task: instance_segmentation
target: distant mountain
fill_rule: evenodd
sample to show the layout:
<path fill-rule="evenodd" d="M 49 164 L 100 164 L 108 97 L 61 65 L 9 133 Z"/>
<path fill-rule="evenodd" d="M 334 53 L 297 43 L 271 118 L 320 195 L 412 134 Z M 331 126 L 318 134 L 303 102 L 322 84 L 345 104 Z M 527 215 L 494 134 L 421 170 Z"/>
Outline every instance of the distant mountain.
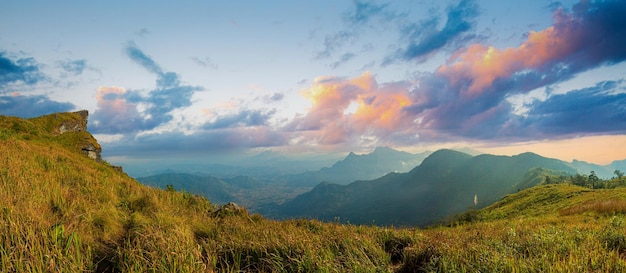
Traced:
<path fill-rule="evenodd" d="M 392 173 L 372 181 L 359 181 L 346 185 L 322 183 L 309 192 L 303 194 L 272 210 L 276 218 L 306 217 L 324 220 L 338 220 L 358 224 L 401 225 L 426 225 L 444 217 L 461 212 L 474 205 L 474 197 L 477 196 L 479 208 L 488 205 L 505 195 L 540 183 L 542 179 L 538 168 L 558 171 L 572 174 L 576 171 L 560 160 L 545 158 L 532 153 L 526 153 L 514 156 L 479 155 L 473 157 L 467 154 L 451 150 L 439 150 L 425 159 L 422 164 L 407 173 Z"/>
<path fill-rule="evenodd" d="M 366 180 L 378 178 L 391 172 L 406 172 L 412 169 L 421 163 L 431 152 L 426 152 L 415 154 L 399 151 L 386 147 L 378 147 L 372 153 L 360 155 L 350 152 L 344 159 L 337 162 L 330 167 L 325 167 L 317 171 L 311 171 L 300 174 L 286 176 L 285 179 L 290 184 L 304 186 L 314 186 L 322 182 L 329 182 L 339 184 L 347 184 L 359 180 Z"/>
<path fill-rule="evenodd" d="M 394 150 L 390 148 L 381 147 L 375 149 L 372 153 L 363 155 L 350 154 L 330 167 L 325 167 L 317 171 L 312 171 L 299 174 L 285 175 L 260 173 L 256 176 L 237 175 L 237 167 L 225 167 L 220 171 L 217 165 L 212 165 L 217 170 L 209 169 L 191 174 L 189 173 L 173 171 L 137 178 L 137 180 L 145 184 L 162 188 L 171 185 L 177 190 L 183 190 L 201 195 L 219 204 L 231 202 L 236 202 L 247 207 L 252 211 L 256 211 L 262 207 L 269 207 L 265 204 L 279 204 L 294 198 L 299 194 L 309 191 L 316 185 L 324 181 L 346 184 L 358 180 L 364 180 L 377 178 L 391 172 L 406 172 L 418 165 L 428 153 L 414 154 Z M 276 152 L 264 152 L 250 158 L 249 161 L 271 161 L 275 159 L 279 161 L 287 160 Z M 266 165 L 274 165 L 278 163 L 267 162 Z M 221 176 L 206 174 L 208 173 L 216 173 Z M 250 171 L 250 167 L 244 169 Z"/>
<path fill-rule="evenodd" d="M 622 160 L 618 160 L 614 161 L 609 165 L 612 170 L 613 168 L 613 171 L 618 170 L 623 171 L 621 172 L 626 172 L 626 159 Z"/>
<path fill-rule="evenodd" d="M 229 184 L 223 180 L 218 178 L 207 176 L 199 176 L 190 174 L 178 173 L 167 173 L 146 177 L 137 178 L 138 181 L 146 185 L 157 187 L 165 189 L 168 185 L 172 185 L 175 190 L 182 190 L 203 196 L 215 203 L 222 204 L 236 201 L 232 194 L 231 194 L 235 186 Z"/>
<path fill-rule="evenodd" d="M 589 163 L 584 161 L 574 160 L 570 163 L 568 163 L 572 168 L 576 169 L 578 173 L 583 174 L 589 174 L 593 171 L 599 177 L 605 179 L 611 178 L 615 176 L 615 170 L 619 170 L 626 173 L 626 159 L 624 160 L 614 161 L 610 164 L 604 165 L 600 165 Z"/>
<path fill-rule="evenodd" d="M 188 192 L 206 197 L 214 203 L 219 204 L 225 204 L 230 202 L 234 202 L 244 206 L 254 212 L 258 211 L 258 207 L 268 203 L 273 204 L 280 204 L 301 194 L 311 189 L 311 187 L 298 187 L 282 185 L 274 181 L 246 176 L 225 177 L 221 178 L 200 174 L 174 173 L 165 173 L 144 177 L 135 178 L 143 184 L 164 189 L 169 185 L 173 186 L 175 190 Z"/>

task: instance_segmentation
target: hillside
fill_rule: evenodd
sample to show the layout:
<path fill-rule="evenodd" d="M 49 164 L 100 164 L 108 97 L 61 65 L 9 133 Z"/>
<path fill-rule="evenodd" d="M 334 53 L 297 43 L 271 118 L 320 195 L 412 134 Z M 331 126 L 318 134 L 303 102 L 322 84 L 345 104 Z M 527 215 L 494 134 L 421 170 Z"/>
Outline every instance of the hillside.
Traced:
<path fill-rule="evenodd" d="M 506 194 L 536 185 L 541 183 L 543 176 L 537 172 L 537 168 L 554 170 L 572 174 L 576 172 L 559 160 L 545 158 L 531 153 L 526 153 L 511 157 L 488 155 L 471 156 L 460 152 L 449 150 L 441 150 L 432 154 L 420 165 L 407 173 L 393 173 L 371 181 L 360 181 L 347 185 L 324 183 L 288 202 L 279 207 L 273 217 L 305 217 L 330 221 L 337 220 L 358 224 L 401 225 L 428 225 L 441 218 L 455 214 L 474 206 L 474 196 L 478 197 L 478 207 L 482 207 L 497 200 Z"/>
<path fill-rule="evenodd" d="M 245 209 L 231 204 L 218 208 L 206 199 L 187 193 L 144 186 L 90 153 L 84 147 L 99 147 L 91 135 L 80 126 L 59 134 L 63 122 L 70 124 L 86 124 L 87 115 L 79 113 L 64 113 L 28 120 L 0 115 L 0 272 L 460 272 L 625 272 L 626 262 L 622 257 L 626 254 L 625 189 L 593 190 L 567 185 L 551 185 L 536 187 L 513 194 L 484 209 L 463 214 L 451 226 L 423 229 L 403 229 L 323 223 L 315 220 L 276 221 L 249 214 Z M 453 153 L 459 165 L 469 159 L 466 155 Z"/>
<path fill-rule="evenodd" d="M 88 116 L 77 113 L 63 113 L 28 120 L 11 117 L 0 116 L 0 203 L 2 209 L 0 221 L 0 272 L 135 272 L 142 271 L 165 272 L 259 271 L 263 272 L 360 271 L 375 269 L 386 272 L 398 266 L 399 261 L 391 261 L 392 248 L 387 246 L 398 238 L 405 238 L 408 231 L 391 231 L 372 228 L 324 224 L 314 221 L 295 221 L 279 222 L 248 214 L 245 209 L 230 205 L 218 209 L 207 200 L 191 194 L 157 189 L 142 185 L 106 162 L 91 159 L 83 147 L 99 147 L 91 135 L 79 126 L 76 130 L 59 133 L 65 121 L 75 124 L 86 124 Z"/>

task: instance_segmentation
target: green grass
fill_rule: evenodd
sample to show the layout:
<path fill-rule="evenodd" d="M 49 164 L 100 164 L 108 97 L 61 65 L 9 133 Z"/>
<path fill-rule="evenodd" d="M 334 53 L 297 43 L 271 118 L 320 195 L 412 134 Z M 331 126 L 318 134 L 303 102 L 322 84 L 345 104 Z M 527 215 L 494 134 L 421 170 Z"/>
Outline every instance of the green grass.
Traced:
<path fill-rule="evenodd" d="M 624 211 L 626 200 L 626 189 L 593 190 L 564 184 L 540 186 L 513 194 L 482 210 L 469 212 L 456 218 L 450 225 L 423 229 L 343 225 L 312 220 L 273 221 L 244 211 L 233 213 L 216 213 L 216 208 L 206 199 L 187 193 L 150 188 L 115 170 L 108 165 L 89 159 L 61 136 L 54 136 L 47 122 L 0 117 L 0 253 L 0 271 L 5 272 L 621 272 L 626 271 L 626 229 Z"/>

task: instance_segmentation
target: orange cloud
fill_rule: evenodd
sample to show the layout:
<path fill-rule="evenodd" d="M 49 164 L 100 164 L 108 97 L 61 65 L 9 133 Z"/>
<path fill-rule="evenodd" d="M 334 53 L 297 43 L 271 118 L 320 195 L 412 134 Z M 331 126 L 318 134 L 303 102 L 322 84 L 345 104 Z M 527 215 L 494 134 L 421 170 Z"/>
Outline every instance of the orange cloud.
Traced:
<path fill-rule="evenodd" d="M 317 78 L 311 87 L 301 92 L 304 97 L 310 100 L 312 105 L 306 115 L 300 117 L 296 117 L 292 126 L 299 131 L 309 131 L 305 137 L 314 139 L 316 143 L 331 145 L 342 143 L 364 134 L 372 134 L 381 138 L 396 132 L 404 132 L 412 127 L 412 121 L 403 108 L 411 104 L 406 85 L 392 84 L 379 86 L 372 74 L 367 72 L 360 76 L 352 79 L 324 78 Z M 352 106 L 356 105 L 356 109 L 348 109 Z M 346 113 L 347 109 L 352 111 Z"/>

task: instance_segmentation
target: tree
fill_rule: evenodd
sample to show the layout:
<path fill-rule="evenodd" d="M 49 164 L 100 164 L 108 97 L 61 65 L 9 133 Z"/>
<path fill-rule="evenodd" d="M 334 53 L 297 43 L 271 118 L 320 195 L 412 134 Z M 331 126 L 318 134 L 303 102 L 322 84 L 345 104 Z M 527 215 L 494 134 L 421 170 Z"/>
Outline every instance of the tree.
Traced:
<path fill-rule="evenodd" d="M 621 171 L 616 169 L 614 172 L 614 174 L 615 174 L 617 178 L 621 180 L 621 179 L 624 175 L 624 172 Z"/>
<path fill-rule="evenodd" d="M 591 171 L 591 172 L 588 178 L 588 183 L 592 185 L 590 186 L 593 188 L 600 188 L 599 185 L 600 180 L 595 173 L 595 171 Z"/>

